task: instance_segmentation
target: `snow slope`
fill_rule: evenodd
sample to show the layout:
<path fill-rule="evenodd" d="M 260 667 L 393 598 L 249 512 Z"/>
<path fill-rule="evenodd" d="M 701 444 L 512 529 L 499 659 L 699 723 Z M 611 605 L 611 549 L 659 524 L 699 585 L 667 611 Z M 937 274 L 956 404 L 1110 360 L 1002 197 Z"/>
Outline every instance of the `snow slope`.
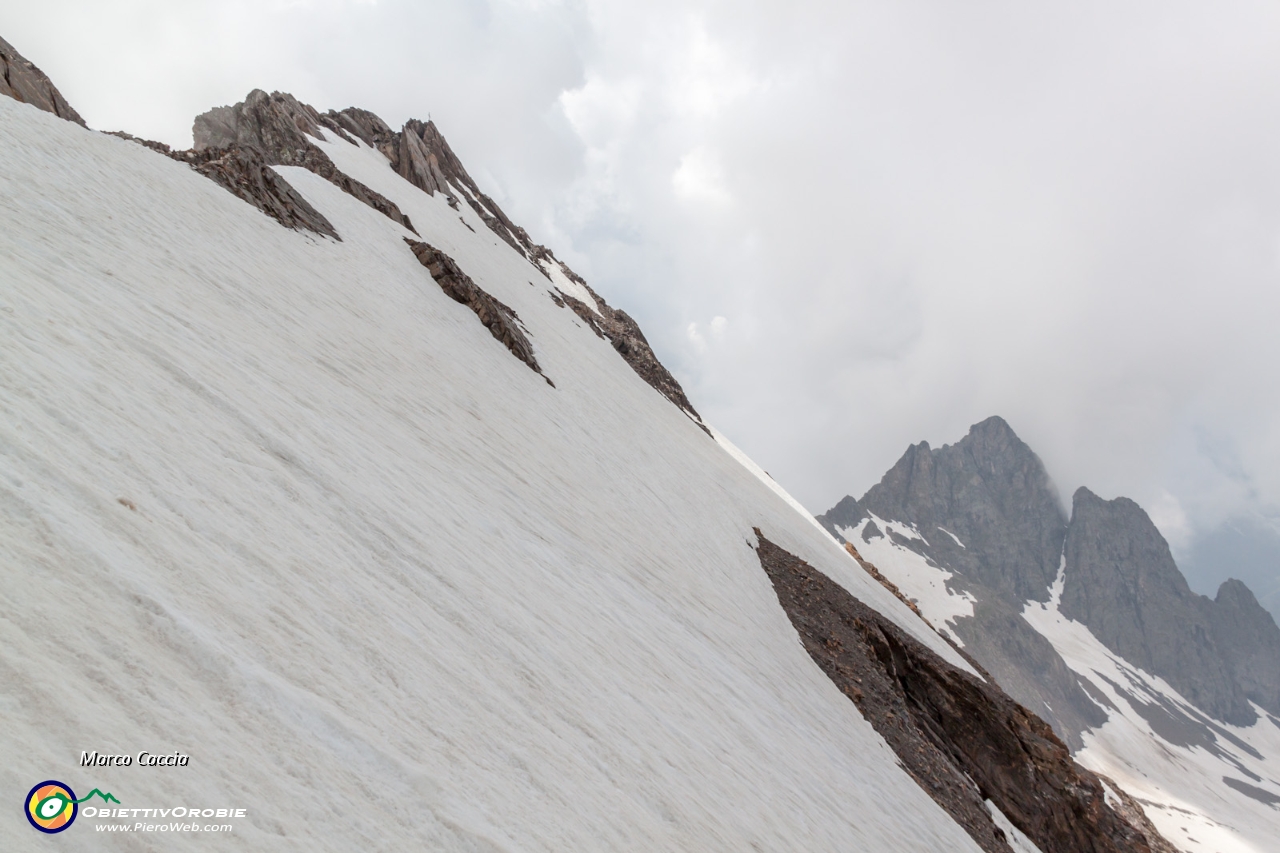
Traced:
<path fill-rule="evenodd" d="M 449 253 L 478 284 L 519 312 L 553 389 L 492 338 L 467 309 L 446 297 L 402 242 L 408 232 L 306 170 L 279 170 L 335 225 L 342 243 L 287 230 L 190 169 L 127 141 L 94 133 L 0 97 L 0 740 L 0 790 L 11 805 L 43 778 L 113 792 L 125 807 L 246 807 L 227 835 L 99 834 L 88 816 L 56 840 L 66 850 L 977 850 L 970 839 L 898 766 L 893 753 L 805 654 L 752 550 L 752 526 L 830 575 L 958 666 L 961 659 L 849 559 L 830 538 L 636 376 L 608 345 L 547 296 L 548 279 L 477 220 L 399 179 L 369 147 L 322 142 L 340 168 L 398 203 L 426 240 Z M 188 753 L 186 768 L 79 767 L 80 751 L 133 752 Z M 35 837 L 15 807 L 0 816 L 0 849 L 30 849 Z"/>

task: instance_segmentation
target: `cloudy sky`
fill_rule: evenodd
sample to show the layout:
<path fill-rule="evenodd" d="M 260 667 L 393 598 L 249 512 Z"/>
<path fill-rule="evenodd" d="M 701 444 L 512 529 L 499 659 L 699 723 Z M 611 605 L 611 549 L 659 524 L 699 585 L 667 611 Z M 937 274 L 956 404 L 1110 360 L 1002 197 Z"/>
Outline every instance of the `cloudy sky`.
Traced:
<path fill-rule="evenodd" d="M 596 0 L 45 0 L 0 10 L 0 34 L 46 71 L 93 127 L 127 131 L 187 147 L 193 115 L 259 88 L 288 90 L 319 108 L 364 105 L 394 124 L 431 115 L 477 179 L 512 215 L 639 322 L 700 410 L 816 513 L 871 486 L 911 442 L 951 443 L 986 415 L 1001 413 L 1044 458 L 1065 496 L 1080 485 L 1141 501 L 1182 554 L 1238 517 L 1277 521 L 1280 502 L 1280 5 L 1268 0 L 1147 0 L 791 2 L 604 2 Z"/>

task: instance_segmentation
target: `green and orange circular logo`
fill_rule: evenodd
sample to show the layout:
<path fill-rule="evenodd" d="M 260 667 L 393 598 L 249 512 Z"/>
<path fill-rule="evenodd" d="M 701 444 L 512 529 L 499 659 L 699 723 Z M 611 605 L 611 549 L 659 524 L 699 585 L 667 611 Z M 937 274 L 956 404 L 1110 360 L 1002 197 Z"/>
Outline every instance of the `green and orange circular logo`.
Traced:
<path fill-rule="evenodd" d="M 46 833 L 58 833 L 68 828 L 75 820 L 78 813 L 78 807 L 74 793 L 66 784 L 53 780 L 49 780 L 38 784 L 31 789 L 26 800 L 26 812 L 27 818 L 34 828 Z"/>

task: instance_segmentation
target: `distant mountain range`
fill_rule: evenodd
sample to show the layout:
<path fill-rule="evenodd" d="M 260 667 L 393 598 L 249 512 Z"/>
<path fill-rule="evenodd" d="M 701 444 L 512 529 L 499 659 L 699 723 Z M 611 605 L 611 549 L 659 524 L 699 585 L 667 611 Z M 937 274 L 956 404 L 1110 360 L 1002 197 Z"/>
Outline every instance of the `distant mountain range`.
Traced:
<path fill-rule="evenodd" d="M 861 498 L 846 497 L 818 520 L 913 600 L 934 626 L 952 637 L 1015 698 L 1047 719 L 1085 765 L 1116 778 L 1144 802 L 1165 836 L 1191 850 L 1218 848 L 1190 840 L 1212 832 L 1184 826 L 1189 805 L 1198 821 L 1239 828 L 1246 839 L 1249 827 L 1266 826 L 1280 838 L 1274 807 L 1280 803 L 1280 628 L 1241 580 L 1224 581 L 1213 599 L 1192 592 L 1159 531 L 1141 507 L 1126 498 L 1106 500 L 1081 487 L 1066 514 L 1042 462 L 1000 417 L 975 424 L 961 441 L 936 449 L 916 444 Z M 1125 727 L 1162 746 L 1155 764 L 1143 754 L 1151 745 L 1114 735 Z"/>

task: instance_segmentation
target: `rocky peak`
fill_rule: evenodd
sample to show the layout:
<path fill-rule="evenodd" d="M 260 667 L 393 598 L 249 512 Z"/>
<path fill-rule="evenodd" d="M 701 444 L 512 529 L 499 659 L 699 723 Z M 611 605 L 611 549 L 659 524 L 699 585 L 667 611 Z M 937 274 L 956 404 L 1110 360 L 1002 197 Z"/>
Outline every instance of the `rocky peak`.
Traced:
<path fill-rule="evenodd" d="M 415 231 L 411 222 L 392 201 L 340 171 L 328 156 L 309 140 L 322 138 L 321 127 L 326 128 L 354 145 L 356 140 L 333 117 L 323 114 L 286 93 L 275 92 L 270 94 L 256 88 L 241 102 L 231 106 L 216 107 L 197 117 L 193 125 L 194 151 L 203 152 L 213 148 L 222 151 L 250 150 L 268 166 L 298 166 L 308 169 L 411 231 Z"/>
<path fill-rule="evenodd" d="M 36 66 L 25 58 L 8 42 L 0 37 L 0 94 L 31 105 L 69 121 L 85 126 L 85 121 L 69 104 L 47 76 Z"/>
<path fill-rule="evenodd" d="M 1230 579 L 1221 585 L 1209 610 L 1215 638 L 1231 672 L 1248 699 L 1275 715 L 1280 715 L 1280 630 L 1271 614 L 1261 606 L 1249 588 L 1240 580 Z"/>
<path fill-rule="evenodd" d="M 304 106 L 290 94 L 277 92 L 269 95 L 264 90 L 256 89 L 251 91 L 244 101 L 231 106 L 216 107 L 196 117 L 193 126 L 194 149 L 198 151 L 213 147 L 218 148 L 234 145 L 253 147 L 265 152 L 306 148 L 309 144 L 304 136 L 321 137 L 319 115 L 313 108 Z"/>
<path fill-rule="evenodd" d="M 933 450 L 925 441 L 910 447 L 894 467 L 856 504 L 880 517 L 912 523 L 928 541 L 931 552 L 964 575 L 1015 601 L 1047 600 L 1049 588 L 1056 576 L 1067 520 L 1050 479 L 1040 459 L 1001 417 L 992 417 L 974 425 L 958 443 Z"/>
<path fill-rule="evenodd" d="M 1065 584 L 1061 602 L 1061 613 L 1084 624 L 1107 648 L 1146 671 L 1164 678 L 1194 705 L 1219 719 L 1238 725 L 1250 725 L 1257 719 L 1216 640 L 1211 601 L 1192 592 L 1177 567 L 1166 541 L 1139 505 L 1125 497 L 1106 501 L 1084 487 L 1074 494 L 1072 516 L 1065 543 Z M 1228 600 L 1239 601 L 1238 592 L 1229 589 Z"/>

